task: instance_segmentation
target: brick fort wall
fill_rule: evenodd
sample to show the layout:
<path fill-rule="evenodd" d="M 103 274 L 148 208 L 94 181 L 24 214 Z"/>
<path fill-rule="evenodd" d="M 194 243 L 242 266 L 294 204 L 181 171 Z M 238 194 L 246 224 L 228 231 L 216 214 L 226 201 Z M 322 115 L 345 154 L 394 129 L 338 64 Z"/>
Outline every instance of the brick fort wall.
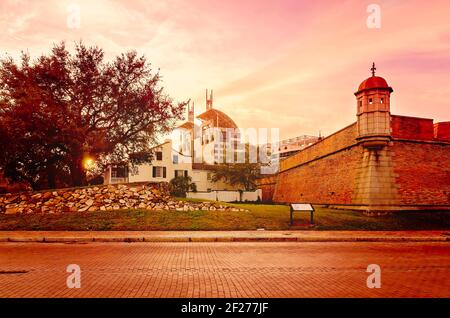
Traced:
<path fill-rule="evenodd" d="M 424 204 L 433 205 L 450 205 L 450 144 L 400 141 L 394 141 L 390 148 L 393 155 L 394 163 L 394 171 L 396 175 L 396 182 L 398 195 L 402 204 L 411 205 L 420 205 Z"/>
<path fill-rule="evenodd" d="M 356 145 L 356 122 L 341 130 L 306 148 L 297 154 L 284 160 L 280 164 L 280 169 L 274 191 L 273 201 L 281 203 L 298 202 L 341 204 L 350 204 L 353 195 L 356 172 L 362 151 L 360 147 Z"/>
<path fill-rule="evenodd" d="M 278 203 L 304 202 L 320 204 L 351 205 L 356 203 L 355 196 L 358 171 L 362 170 L 363 147 L 356 142 L 357 130 L 356 124 L 352 124 L 292 156 L 281 161 L 278 175 L 267 177 L 259 181 L 259 186 L 263 192 L 263 201 L 272 201 Z M 446 133 L 449 127 L 448 123 L 433 124 L 433 120 L 403 116 L 392 116 L 392 135 L 393 139 L 385 149 L 391 155 L 397 197 L 395 201 L 402 206 L 420 206 L 424 205 L 433 206 L 450 205 L 450 144 Z"/>

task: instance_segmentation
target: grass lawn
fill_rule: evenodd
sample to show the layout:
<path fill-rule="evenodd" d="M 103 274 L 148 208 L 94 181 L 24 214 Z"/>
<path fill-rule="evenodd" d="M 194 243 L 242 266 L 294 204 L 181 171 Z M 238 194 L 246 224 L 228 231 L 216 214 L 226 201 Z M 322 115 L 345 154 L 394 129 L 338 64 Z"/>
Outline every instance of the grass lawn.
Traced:
<path fill-rule="evenodd" d="M 264 228 L 268 230 L 281 230 L 296 229 L 300 230 L 311 229 L 308 225 L 309 219 L 309 213 L 295 213 L 295 222 L 292 228 L 289 224 L 289 207 L 281 205 L 247 204 L 234 204 L 238 207 L 250 210 L 250 212 L 188 211 L 166 211 L 126 210 L 102 212 L 84 212 L 60 214 L 0 215 L 0 230 L 254 230 L 260 228 Z M 311 230 L 450 230 L 450 212 L 407 212 L 375 217 L 364 216 L 361 212 L 334 210 L 320 207 L 316 207 L 315 218 L 316 226 Z"/>

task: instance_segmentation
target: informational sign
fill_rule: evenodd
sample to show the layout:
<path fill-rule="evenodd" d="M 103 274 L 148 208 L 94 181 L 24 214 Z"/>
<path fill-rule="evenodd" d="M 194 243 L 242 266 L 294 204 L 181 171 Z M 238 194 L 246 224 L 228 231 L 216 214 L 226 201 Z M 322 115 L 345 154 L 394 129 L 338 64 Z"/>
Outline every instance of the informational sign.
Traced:
<path fill-rule="evenodd" d="M 313 217 L 314 211 L 315 211 L 313 206 L 311 204 L 305 203 L 293 203 L 291 204 L 290 205 L 290 224 L 293 225 L 293 213 L 296 212 L 309 212 L 310 214 L 310 222 L 312 226 L 314 223 L 314 215 Z"/>
<path fill-rule="evenodd" d="M 299 203 L 295 203 L 297 204 L 291 204 L 292 210 L 297 211 L 314 211 L 314 209 L 311 204 Z"/>

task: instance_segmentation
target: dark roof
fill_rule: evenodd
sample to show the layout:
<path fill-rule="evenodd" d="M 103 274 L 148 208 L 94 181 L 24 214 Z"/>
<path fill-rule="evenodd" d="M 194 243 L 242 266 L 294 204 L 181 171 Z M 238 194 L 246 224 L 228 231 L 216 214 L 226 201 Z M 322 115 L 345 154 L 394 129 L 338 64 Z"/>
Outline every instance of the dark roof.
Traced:
<path fill-rule="evenodd" d="M 205 121 L 210 121 L 212 122 L 214 127 L 225 128 L 237 128 L 237 126 L 235 123 L 229 116 L 222 112 L 216 109 L 210 109 L 205 112 L 197 116 L 197 118 L 198 118 Z"/>

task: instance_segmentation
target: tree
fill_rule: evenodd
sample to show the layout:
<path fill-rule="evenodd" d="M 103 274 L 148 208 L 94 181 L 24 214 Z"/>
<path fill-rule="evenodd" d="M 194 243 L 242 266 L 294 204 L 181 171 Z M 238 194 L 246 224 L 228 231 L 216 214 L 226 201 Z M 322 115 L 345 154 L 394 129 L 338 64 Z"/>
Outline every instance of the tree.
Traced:
<path fill-rule="evenodd" d="M 191 191 L 197 192 L 196 191 L 196 184 L 191 182 L 192 178 L 189 176 L 179 176 L 170 180 L 169 185 L 169 190 L 171 194 L 172 195 L 178 197 L 186 197 L 186 192 Z"/>
<path fill-rule="evenodd" d="M 239 185 L 243 186 L 246 191 L 253 191 L 256 187 L 256 181 L 260 176 L 260 164 L 256 163 L 251 163 L 245 162 L 247 163 L 220 164 L 213 167 L 212 181 L 215 182 L 222 180 L 222 181 L 233 186 Z"/>
<path fill-rule="evenodd" d="M 81 42 L 76 44 L 74 54 L 70 54 L 63 43 L 56 45 L 49 56 L 42 55 L 32 63 L 28 54 L 22 54 L 21 63 L 17 65 L 11 56 L 0 61 L 0 148 L 0 165 L 6 176 L 14 181 L 28 181 L 33 188 L 43 187 L 46 182 L 46 187 L 55 187 L 56 181 L 65 182 L 72 186 L 85 185 L 87 180 L 85 163 L 88 159 L 95 162 L 91 170 L 93 176 L 100 174 L 108 164 L 119 162 L 123 164 L 137 164 L 151 161 L 151 147 L 156 143 L 158 135 L 170 131 L 177 120 L 181 118 L 187 102 L 176 103 L 164 93 L 159 73 L 153 74 L 144 56 L 139 56 L 134 51 L 119 55 L 111 62 L 105 62 L 103 50 L 97 47 L 87 47 Z"/>
<path fill-rule="evenodd" d="M 238 157 L 237 151 L 232 152 L 235 163 L 223 163 L 212 166 L 212 177 L 211 179 L 213 182 L 222 181 L 232 186 L 242 186 L 247 191 L 251 191 L 256 189 L 256 180 L 261 177 L 261 166 L 264 164 L 258 163 L 253 163 L 250 158 L 250 154 L 253 153 L 257 154 L 259 150 L 258 146 L 255 146 L 245 142 L 244 147 L 245 150 L 243 163 L 237 163 Z M 223 151 L 223 157 L 226 158 L 227 154 L 226 147 Z"/>

